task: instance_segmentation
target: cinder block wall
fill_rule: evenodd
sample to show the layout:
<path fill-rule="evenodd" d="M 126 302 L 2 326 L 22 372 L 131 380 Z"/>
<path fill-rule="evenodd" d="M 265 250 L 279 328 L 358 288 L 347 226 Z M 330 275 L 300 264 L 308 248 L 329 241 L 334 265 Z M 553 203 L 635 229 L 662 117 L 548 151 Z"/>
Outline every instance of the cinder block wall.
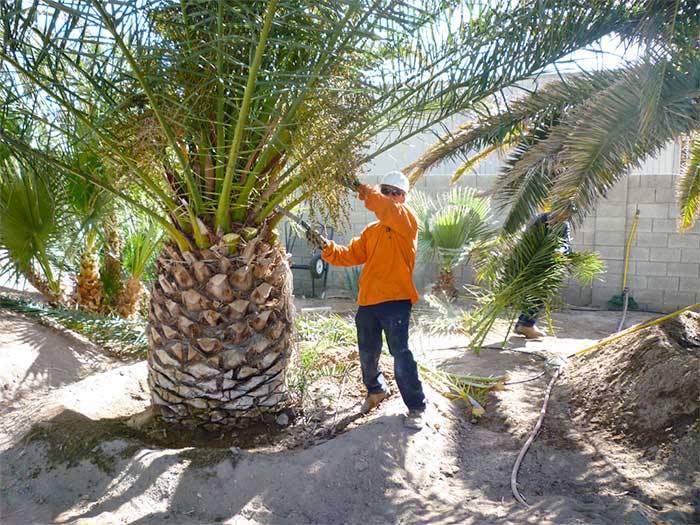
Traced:
<path fill-rule="evenodd" d="M 608 192 L 607 198 L 600 201 L 596 209 L 574 233 L 574 249 L 599 251 L 607 266 L 607 273 L 591 286 L 582 287 L 572 282 L 562 292 L 563 298 L 572 305 L 604 307 L 610 298 L 621 291 L 625 245 L 635 210 L 639 208 L 640 218 L 636 237 L 632 244 L 628 276 L 628 285 L 635 300 L 646 310 L 667 312 L 700 301 L 700 224 L 681 236 L 676 230 L 675 181 L 680 169 L 680 153 L 678 144 L 670 144 L 657 156 L 646 161 L 641 168 L 633 171 Z M 404 166 L 434 141 L 434 136 L 426 135 L 420 139 L 421 143 L 402 147 L 391 156 L 384 156 L 377 161 L 363 181 L 377 184 L 384 172 Z M 481 164 L 476 173 L 463 177 L 458 184 L 484 190 L 491 189 L 500 165 L 498 158 L 494 156 Z M 451 164 L 423 178 L 416 188 L 434 195 L 449 190 L 450 176 L 457 165 Z M 337 242 L 347 242 L 375 218 L 357 201 L 350 214 L 351 231 L 336 233 Z M 420 292 L 428 292 L 438 273 L 436 264 L 419 264 L 413 277 Z M 310 277 L 307 271 L 294 270 L 295 293 L 310 295 Z M 330 294 L 341 294 L 344 286 L 344 270 L 332 267 L 329 277 Z M 294 261 L 308 260 L 308 247 L 301 239 L 294 248 Z M 468 266 L 455 269 L 459 283 L 471 282 L 472 272 Z"/>

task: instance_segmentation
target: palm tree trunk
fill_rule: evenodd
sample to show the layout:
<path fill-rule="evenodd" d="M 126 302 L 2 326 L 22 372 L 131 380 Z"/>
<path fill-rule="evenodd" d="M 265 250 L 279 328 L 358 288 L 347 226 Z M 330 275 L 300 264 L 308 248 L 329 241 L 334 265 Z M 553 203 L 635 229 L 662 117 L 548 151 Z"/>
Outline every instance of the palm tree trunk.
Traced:
<path fill-rule="evenodd" d="M 63 303 L 63 297 L 60 291 L 51 286 L 49 281 L 35 271 L 33 267 L 30 267 L 23 275 L 28 282 L 44 296 L 49 304 L 54 305 L 58 305 Z"/>
<path fill-rule="evenodd" d="M 284 379 L 290 351 L 293 308 L 291 274 L 284 250 L 278 245 L 270 245 L 255 237 L 234 255 L 228 255 L 225 248 L 182 252 L 173 244 L 166 246 L 157 263 L 156 278 L 151 295 L 147 333 L 150 345 L 148 358 L 149 376 L 153 404 L 157 405 L 165 419 L 212 429 L 220 425 L 244 427 L 255 421 L 272 421 L 288 404 Z"/>
<path fill-rule="evenodd" d="M 435 293 L 443 293 L 448 300 L 455 300 L 458 296 L 458 292 L 455 285 L 454 275 L 450 267 L 443 267 L 433 289 Z"/>
<path fill-rule="evenodd" d="M 140 300 L 144 290 L 144 286 L 140 279 L 131 277 L 126 282 L 120 289 L 116 299 L 116 311 L 119 316 L 124 318 L 128 318 L 135 314 L 138 310 Z"/>
<path fill-rule="evenodd" d="M 113 212 L 106 218 L 104 223 L 107 251 L 104 258 L 104 264 L 101 270 L 107 278 L 103 279 L 103 283 L 109 283 L 109 289 L 103 289 L 103 308 L 106 310 L 116 309 L 119 314 L 120 308 L 119 300 L 122 295 L 124 284 L 122 278 L 122 241 L 119 230 L 117 218 Z"/>
<path fill-rule="evenodd" d="M 79 272 L 76 278 L 76 287 L 74 297 L 76 304 L 81 308 L 87 311 L 96 313 L 100 311 L 102 300 L 102 283 L 100 279 L 99 266 L 93 243 L 87 241 L 85 249 L 81 255 Z"/>

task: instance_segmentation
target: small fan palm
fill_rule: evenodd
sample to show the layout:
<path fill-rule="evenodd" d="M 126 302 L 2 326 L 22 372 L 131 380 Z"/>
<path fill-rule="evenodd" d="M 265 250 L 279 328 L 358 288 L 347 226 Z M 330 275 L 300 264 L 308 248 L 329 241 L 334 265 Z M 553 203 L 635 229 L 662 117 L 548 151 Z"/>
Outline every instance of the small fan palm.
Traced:
<path fill-rule="evenodd" d="M 129 276 L 117 297 L 116 308 L 118 314 L 122 317 L 128 318 L 138 312 L 138 306 L 144 291 L 143 279 L 150 266 L 155 262 L 155 257 L 162 247 L 163 231 L 156 223 L 148 219 L 138 221 L 131 227 L 125 240 L 123 265 Z"/>
<path fill-rule="evenodd" d="M 59 281 L 50 262 L 50 251 L 60 232 L 59 210 L 47 174 L 38 172 L 31 168 L 28 163 L 21 163 L 16 159 L 7 159 L 0 166 L 0 249 L 4 251 L 5 262 L 2 270 L 23 277 L 46 297 L 52 303 L 61 302 L 62 295 Z"/>
<path fill-rule="evenodd" d="M 455 299 L 458 294 L 455 284 L 453 271 L 455 266 L 467 257 L 471 246 L 477 241 L 482 240 L 492 231 L 489 202 L 487 198 L 478 196 L 475 190 L 470 188 L 454 188 L 450 191 L 434 198 L 416 191 L 412 196 L 412 207 L 416 212 L 419 224 L 418 240 L 419 252 L 424 259 L 438 260 L 441 268 L 440 275 L 435 286 L 435 292 L 442 293 L 449 299 Z"/>

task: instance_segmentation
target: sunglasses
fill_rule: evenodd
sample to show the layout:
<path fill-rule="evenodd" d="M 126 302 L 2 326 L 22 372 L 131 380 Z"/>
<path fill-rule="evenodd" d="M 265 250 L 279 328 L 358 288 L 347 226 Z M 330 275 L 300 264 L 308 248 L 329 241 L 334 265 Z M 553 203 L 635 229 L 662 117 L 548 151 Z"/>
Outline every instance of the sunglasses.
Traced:
<path fill-rule="evenodd" d="M 381 193 L 386 196 L 394 196 L 399 197 L 405 194 L 402 190 L 400 190 L 382 186 L 380 189 Z"/>

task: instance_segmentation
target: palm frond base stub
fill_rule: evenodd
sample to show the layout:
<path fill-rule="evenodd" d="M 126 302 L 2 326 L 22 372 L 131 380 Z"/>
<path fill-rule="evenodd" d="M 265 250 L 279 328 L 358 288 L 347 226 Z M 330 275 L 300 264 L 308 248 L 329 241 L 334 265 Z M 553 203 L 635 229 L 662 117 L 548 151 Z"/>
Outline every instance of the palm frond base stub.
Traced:
<path fill-rule="evenodd" d="M 182 252 L 173 244 L 167 245 L 157 262 L 156 278 L 151 295 L 147 332 L 149 343 L 148 368 L 152 403 L 158 407 L 164 420 L 208 428 L 220 426 L 246 427 L 261 421 L 268 421 L 291 404 L 285 388 L 285 376 L 292 346 L 292 316 L 293 312 L 291 272 L 283 249 L 278 245 L 271 245 L 256 237 L 229 254 L 223 242 L 209 249 Z"/>
<path fill-rule="evenodd" d="M 454 275 L 451 269 L 443 268 L 436 282 L 433 287 L 433 293 L 435 294 L 444 296 L 448 301 L 453 301 L 457 299 L 458 295 L 458 291 L 455 285 Z"/>
<path fill-rule="evenodd" d="M 139 309 L 139 303 L 144 291 L 144 286 L 140 279 L 130 277 L 120 288 L 116 298 L 116 313 L 121 317 L 126 319 L 134 315 Z"/>
<path fill-rule="evenodd" d="M 76 277 L 75 302 L 81 308 L 89 312 L 95 313 L 99 313 L 101 310 L 103 296 L 102 289 L 102 282 L 100 278 L 99 263 L 95 254 L 90 251 L 86 250 L 81 257 L 79 274 Z"/>

